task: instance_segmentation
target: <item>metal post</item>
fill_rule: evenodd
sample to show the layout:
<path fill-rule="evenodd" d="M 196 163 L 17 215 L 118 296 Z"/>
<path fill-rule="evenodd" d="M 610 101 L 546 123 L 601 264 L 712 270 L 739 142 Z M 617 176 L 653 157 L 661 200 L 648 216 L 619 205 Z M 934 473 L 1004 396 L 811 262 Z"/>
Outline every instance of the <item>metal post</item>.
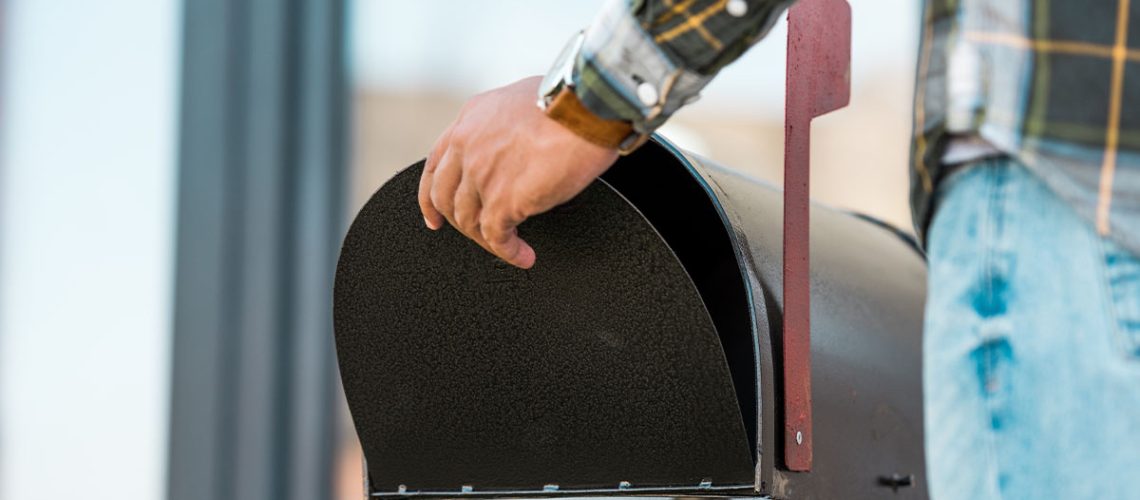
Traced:
<path fill-rule="evenodd" d="M 331 281 L 344 220 L 345 136 L 344 0 L 197 0 L 185 2 L 179 169 L 179 192 L 168 497 L 172 500 L 209 499 L 224 500 L 314 499 L 331 498 L 335 415 L 336 375 L 331 332 Z"/>

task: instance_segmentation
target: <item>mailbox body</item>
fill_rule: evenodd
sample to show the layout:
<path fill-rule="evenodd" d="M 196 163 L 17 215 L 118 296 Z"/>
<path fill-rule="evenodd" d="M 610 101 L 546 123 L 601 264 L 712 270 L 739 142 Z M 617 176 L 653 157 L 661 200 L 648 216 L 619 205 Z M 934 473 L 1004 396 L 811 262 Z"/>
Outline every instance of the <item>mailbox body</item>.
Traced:
<path fill-rule="evenodd" d="M 423 228 L 414 198 L 420 165 L 411 167 L 382 187 L 363 209 L 347 235 L 337 273 L 334 309 L 339 360 L 349 405 L 365 451 L 370 496 L 646 495 L 770 496 L 778 498 L 925 498 L 921 394 L 921 333 L 926 264 L 913 242 L 875 221 L 817 205 L 812 206 L 812 359 L 815 464 L 812 473 L 788 472 L 781 462 L 783 441 L 780 349 L 782 193 L 776 188 L 677 149 L 659 137 L 624 159 L 575 200 L 520 227 L 520 234 L 537 247 L 539 263 L 528 272 L 500 264 L 449 228 L 436 233 Z M 881 485 L 880 478 L 912 476 L 914 486 L 895 490 Z"/>

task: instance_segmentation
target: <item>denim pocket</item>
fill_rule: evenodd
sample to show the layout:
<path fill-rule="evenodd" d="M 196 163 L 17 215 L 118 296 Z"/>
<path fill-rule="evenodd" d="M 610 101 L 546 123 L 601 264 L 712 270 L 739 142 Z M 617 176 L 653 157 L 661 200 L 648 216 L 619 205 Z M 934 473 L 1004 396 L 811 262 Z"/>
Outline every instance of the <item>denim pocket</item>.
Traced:
<path fill-rule="evenodd" d="M 1140 359 L 1140 259 L 1111 242 L 1105 240 L 1102 244 L 1104 259 L 1105 276 L 1114 324 L 1119 343 L 1129 356 Z"/>

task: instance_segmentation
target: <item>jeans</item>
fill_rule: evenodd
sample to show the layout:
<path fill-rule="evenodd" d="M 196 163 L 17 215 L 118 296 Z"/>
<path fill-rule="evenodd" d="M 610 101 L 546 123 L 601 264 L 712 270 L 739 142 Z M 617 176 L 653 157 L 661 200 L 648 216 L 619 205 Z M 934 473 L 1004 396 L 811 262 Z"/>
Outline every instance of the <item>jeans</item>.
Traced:
<path fill-rule="evenodd" d="M 952 174 L 940 184 L 937 209 L 928 234 L 929 283 L 924 336 L 924 401 L 929 490 L 933 499 L 1140 499 L 1140 260 L 1100 235 L 1015 159 L 986 159 Z"/>

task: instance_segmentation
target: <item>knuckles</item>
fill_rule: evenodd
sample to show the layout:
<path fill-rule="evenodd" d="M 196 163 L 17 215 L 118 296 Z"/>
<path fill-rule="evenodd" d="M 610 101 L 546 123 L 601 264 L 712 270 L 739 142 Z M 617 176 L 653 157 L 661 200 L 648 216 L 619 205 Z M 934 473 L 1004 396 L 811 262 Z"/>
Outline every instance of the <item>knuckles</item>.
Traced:
<path fill-rule="evenodd" d="M 476 206 L 461 206 L 457 201 L 455 204 L 456 209 L 454 215 L 455 220 L 457 224 L 462 230 L 470 235 L 478 235 L 478 228 L 480 224 L 479 214 Z"/>

